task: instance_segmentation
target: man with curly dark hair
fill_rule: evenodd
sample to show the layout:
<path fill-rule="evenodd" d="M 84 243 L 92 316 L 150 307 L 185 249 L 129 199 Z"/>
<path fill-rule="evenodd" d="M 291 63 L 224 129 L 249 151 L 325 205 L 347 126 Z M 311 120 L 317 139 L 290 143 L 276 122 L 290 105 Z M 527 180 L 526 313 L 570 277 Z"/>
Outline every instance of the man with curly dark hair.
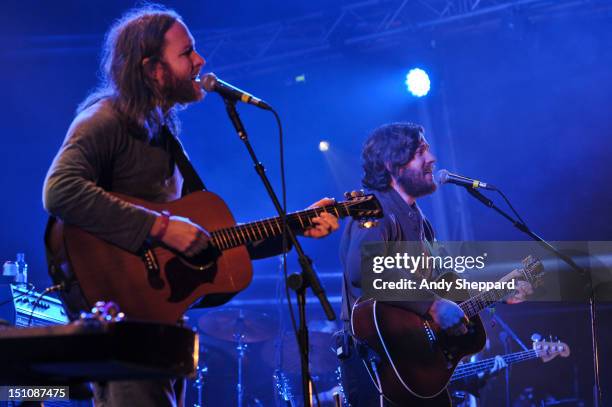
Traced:
<path fill-rule="evenodd" d="M 361 281 L 363 258 L 372 265 L 370 248 L 363 250 L 363 245 L 369 243 L 415 242 L 420 252 L 432 252 L 435 238 L 431 225 L 425 218 L 416 201 L 420 198 L 436 191 L 437 186 L 433 178 L 433 171 L 436 160 L 424 136 L 423 126 L 410 123 L 391 123 L 375 129 L 366 140 L 362 153 L 364 175 L 362 185 L 377 197 L 385 214 L 376 227 L 364 228 L 354 221 L 350 221 L 344 232 L 340 248 L 340 254 L 344 269 L 342 315 L 344 327 L 341 367 L 343 391 L 352 407 L 390 406 L 394 405 L 379 392 L 363 358 L 372 352 L 366 344 L 361 343 L 352 336 L 351 313 L 353 306 L 362 293 Z M 467 317 L 455 302 L 442 298 L 426 290 L 415 290 L 411 301 L 392 301 L 390 305 L 408 310 L 434 322 L 449 335 L 464 335 L 467 331 Z M 425 399 L 415 397 L 409 406 L 450 406 L 447 392 L 443 391 L 433 398 Z M 507 303 L 519 303 L 533 292 L 530 283 L 520 280 L 515 294 L 507 299 Z M 444 271 L 424 268 L 403 276 L 409 279 L 414 277 L 431 280 Z M 517 270 L 516 278 L 521 277 Z M 404 271 L 397 269 L 393 273 Z"/>
<path fill-rule="evenodd" d="M 361 248 L 364 243 L 407 241 L 434 242 L 434 231 L 416 203 L 417 199 L 434 192 L 437 186 L 433 178 L 435 159 L 425 138 L 423 126 L 410 123 L 391 123 L 375 129 L 366 140 L 362 153 L 364 175 L 362 181 L 363 186 L 376 196 L 382 205 L 384 216 L 378 223 L 377 227 L 363 229 L 357 222 L 351 221 L 345 229 L 340 248 L 340 254 L 344 269 L 342 316 L 348 343 L 355 344 L 350 334 L 350 315 L 352 306 L 361 295 Z M 349 358 L 341 361 L 343 391 L 352 407 L 393 405 L 380 395 L 369 375 L 356 349 L 349 349 Z M 435 322 L 452 334 L 463 334 L 467 329 L 464 323 L 465 315 L 459 306 L 451 301 L 431 295 L 426 295 L 418 302 L 398 301 L 393 304 L 424 316 L 428 314 Z M 416 405 L 435 405 L 446 400 L 440 400 L 415 400 Z"/>

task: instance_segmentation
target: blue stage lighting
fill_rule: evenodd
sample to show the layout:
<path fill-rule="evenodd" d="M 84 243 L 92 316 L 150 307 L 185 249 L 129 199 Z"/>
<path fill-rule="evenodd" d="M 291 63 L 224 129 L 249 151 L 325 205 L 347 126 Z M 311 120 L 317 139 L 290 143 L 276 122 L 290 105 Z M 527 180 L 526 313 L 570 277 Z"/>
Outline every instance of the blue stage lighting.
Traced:
<path fill-rule="evenodd" d="M 319 149 L 321 152 L 325 152 L 329 150 L 329 142 L 327 141 L 321 141 L 319 144 Z"/>
<path fill-rule="evenodd" d="M 417 97 L 423 97 L 429 92 L 430 88 L 430 80 L 428 74 L 423 70 L 419 68 L 415 68 L 410 70 L 406 76 L 406 80 L 405 83 L 409 92 L 413 95 Z"/>

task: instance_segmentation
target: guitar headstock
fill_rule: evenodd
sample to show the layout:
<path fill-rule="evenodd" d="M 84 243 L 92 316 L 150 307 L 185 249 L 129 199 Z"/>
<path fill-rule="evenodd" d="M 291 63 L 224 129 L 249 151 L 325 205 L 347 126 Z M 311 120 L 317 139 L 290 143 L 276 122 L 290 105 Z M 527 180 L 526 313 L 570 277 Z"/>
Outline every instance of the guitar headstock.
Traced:
<path fill-rule="evenodd" d="M 522 271 L 526 279 L 534 288 L 539 286 L 541 284 L 544 268 L 541 260 L 531 254 L 522 260 L 522 264 L 523 266 Z"/>
<path fill-rule="evenodd" d="M 367 228 L 376 226 L 377 222 L 376 219 L 383 218 L 383 210 L 376 196 L 372 194 L 366 194 L 361 190 L 359 191 L 345 192 L 346 201 L 341 203 L 347 213 L 347 216 L 351 216 L 353 219 L 361 221 L 359 226 Z"/>
<path fill-rule="evenodd" d="M 274 383 L 276 388 L 277 394 L 281 396 L 284 401 L 288 402 L 291 406 L 294 398 L 292 391 L 291 383 L 287 377 L 280 369 L 276 369 L 273 375 Z"/>
<path fill-rule="evenodd" d="M 554 341 L 551 335 L 548 341 L 543 340 L 539 334 L 532 334 L 533 348 L 536 352 L 543 362 L 547 362 L 553 359 L 558 356 L 564 357 L 568 357 L 570 354 L 570 349 L 568 345 L 556 339 Z"/>

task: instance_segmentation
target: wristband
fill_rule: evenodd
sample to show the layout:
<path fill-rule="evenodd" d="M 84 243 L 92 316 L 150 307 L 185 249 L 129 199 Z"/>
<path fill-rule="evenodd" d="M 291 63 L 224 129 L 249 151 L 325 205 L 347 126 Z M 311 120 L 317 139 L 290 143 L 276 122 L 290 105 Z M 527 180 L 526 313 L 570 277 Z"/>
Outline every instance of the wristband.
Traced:
<path fill-rule="evenodd" d="M 161 221 L 160 223 L 158 232 L 154 235 L 152 235 L 153 238 L 161 241 L 165 234 L 166 234 L 169 224 L 171 214 L 167 210 L 163 210 L 161 213 Z"/>

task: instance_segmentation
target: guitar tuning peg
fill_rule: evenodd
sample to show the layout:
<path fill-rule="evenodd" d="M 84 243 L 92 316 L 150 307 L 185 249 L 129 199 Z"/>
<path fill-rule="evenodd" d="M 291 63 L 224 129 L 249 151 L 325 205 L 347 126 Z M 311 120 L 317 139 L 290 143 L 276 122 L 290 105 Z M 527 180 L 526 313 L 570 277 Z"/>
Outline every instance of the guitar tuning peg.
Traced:
<path fill-rule="evenodd" d="M 354 190 L 352 191 L 343 193 L 345 198 L 351 200 L 349 199 L 361 198 L 365 196 L 365 192 L 362 190 Z"/>
<path fill-rule="evenodd" d="M 533 333 L 531 336 L 531 340 L 535 342 L 538 342 L 542 340 L 542 336 L 538 333 Z"/>
<path fill-rule="evenodd" d="M 378 222 L 379 221 L 371 220 L 365 220 L 359 222 L 359 227 L 363 229 L 368 229 L 377 226 Z"/>

